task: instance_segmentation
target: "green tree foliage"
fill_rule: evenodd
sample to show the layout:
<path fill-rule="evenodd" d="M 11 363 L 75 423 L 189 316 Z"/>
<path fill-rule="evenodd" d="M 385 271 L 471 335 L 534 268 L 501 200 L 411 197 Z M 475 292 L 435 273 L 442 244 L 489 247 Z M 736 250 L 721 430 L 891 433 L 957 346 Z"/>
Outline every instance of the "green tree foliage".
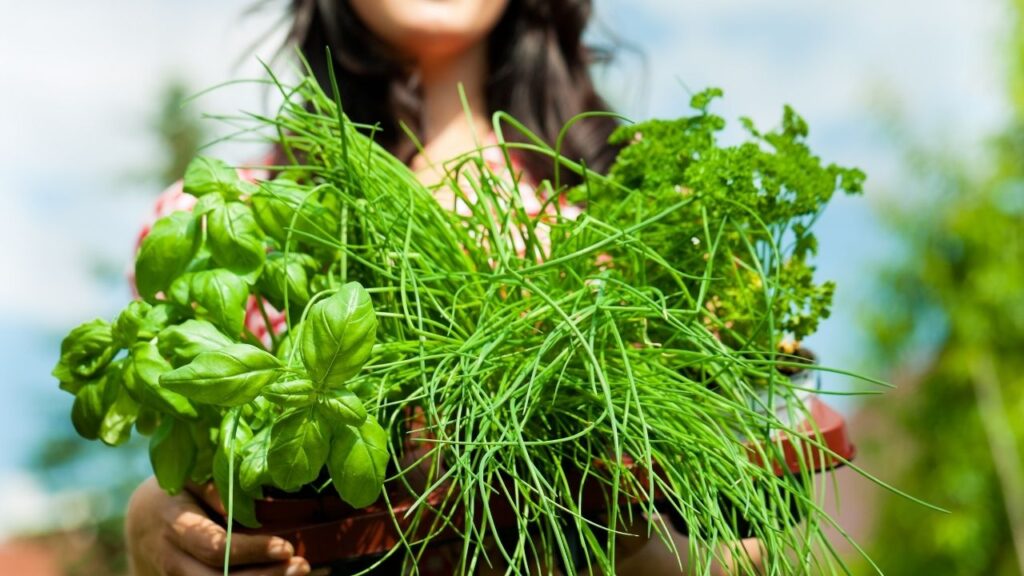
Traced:
<path fill-rule="evenodd" d="M 948 516 L 935 513 L 895 496 L 883 502 L 877 537 L 877 559 L 887 574 L 1018 574 L 1010 516 L 1019 514 L 1021 485 L 1021 438 L 1024 434 L 1024 243 L 1024 178 L 958 189 L 930 209 L 898 218 L 908 257 L 886 275 L 881 298 L 886 310 L 874 327 L 888 357 L 908 350 L 913 342 L 927 341 L 928 365 L 915 383 L 912 396 L 890 407 L 901 429 L 914 440 L 912 456 L 897 486 L 952 511 Z M 1021 518 L 1013 518 L 1019 533 Z"/>
<path fill-rule="evenodd" d="M 195 107 L 186 105 L 190 91 L 186 84 L 179 80 L 171 80 L 161 92 L 159 113 L 154 118 L 153 127 L 160 140 L 164 153 L 157 169 L 163 182 L 169 183 L 180 179 L 189 163 L 195 155 L 205 138 L 203 126 Z"/>
<path fill-rule="evenodd" d="M 882 447 L 882 458 L 907 460 L 897 485 L 952 512 L 944 516 L 897 497 L 882 499 L 872 554 L 887 574 L 1024 574 L 1024 377 L 1024 122 L 1024 19 L 1015 36 L 1011 96 L 1019 110 L 1010 128 L 991 144 L 989 169 L 980 175 L 939 158 L 923 163 L 922 180 L 933 192 L 928 201 L 890 219 L 903 245 L 903 259 L 884 273 L 878 295 L 879 310 L 871 325 L 879 346 L 878 357 L 892 365 L 912 357 L 924 362 L 914 370 L 910 398 L 889 404 L 886 409 L 900 431 L 912 440 L 908 457 L 893 443 Z M 1024 1 L 1014 0 L 1016 7 L 1024 7 Z"/>

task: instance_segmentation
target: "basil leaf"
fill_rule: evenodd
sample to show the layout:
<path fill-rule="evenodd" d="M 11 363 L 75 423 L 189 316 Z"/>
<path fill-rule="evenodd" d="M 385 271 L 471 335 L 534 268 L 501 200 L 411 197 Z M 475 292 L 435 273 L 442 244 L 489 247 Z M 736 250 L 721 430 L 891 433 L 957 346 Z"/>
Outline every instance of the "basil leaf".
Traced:
<path fill-rule="evenodd" d="M 160 354 L 155 344 L 151 342 L 138 343 L 131 348 L 129 358 L 124 371 L 124 386 L 134 399 L 143 405 L 155 410 L 173 415 L 180 418 L 191 419 L 197 418 L 197 413 L 189 399 L 161 385 L 160 381 L 163 375 L 171 371 L 172 367 Z"/>
<path fill-rule="evenodd" d="M 290 181 L 279 178 L 271 182 L 264 183 L 262 188 L 252 196 L 251 201 L 254 216 L 262 230 L 282 247 L 293 247 L 298 243 L 328 246 L 335 246 L 339 221 L 333 214 L 316 200 L 310 190 Z"/>
<path fill-rule="evenodd" d="M 161 418 L 160 413 L 143 405 L 140 405 L 138 416 L 135 423 L 136 432 L 144 436 L 149 436 L 153 434 L 160 424 Z"/>
<path fill-rule="evenodd" d="M 193 273 L 190 283 L 190 297 L 204 309 L 210 320 L 230 336 L 240 335 L 243 330 L 248 296 L 248 286 L 244 280 L 230 271 L 222 269 L 215 269 Z"/>
<path fill-rule="evenodd" d="M 316 400 L 316 391 L 312 382 L 307 379 L 300 379 L 273 383 L 263 390 L 263 396 L 270 401 L 280 406 L 287 407 L 300 407 L 312 405 Z"/>
<path fill-rule="evenodd" d="M 234 442 L 234 451 L 240 455 L 242 449 L 253 437 L 252 431 L 248 424 L 243 417 L 243 411 L 242 407 L 234 407 L 225 413 L 221 419 L 218 432 L 218 447 L 226 452 L 230 451 L 231 446 L 230 441 L 233 434 Z"/>
<path fill-rule="evenodd" d="M 200 197 L 192 209 L 192 213 L 197 216 L 204 216 L 208 214 L 213 210 L 222 207 L 226 204 L 223 196 L 216 194 L 207 194 Z"/>
<path fill-rule="evenodd" d="M 287 412 L 272 425 L 270 437 L 270 446 L 267 457 L 267 462 L 274 484 L 283 490 L 292 491 L 316 480 L 327 459 L 330 448 L 330 428 L 319 420 L 316 410 L 310 407 L 297 409 Z"/>
<path fill-rule="evenodd" d="M 123 364 L 118 363 L 116 369 L 114 364 L 107 370 L 103 402 L 105 411 L 98 433 L 99 439 L 106 444 L 112 446 L 117 446 L 124 443 L 130 438 L 132 425 L 136 422 L 139 410 L 139 404 L 133 400 L 123 385 Z"/>
<path fill-rule="evenodd" d="M 197 402 L 222 406 L 237 406 L 250 402 L 269 384 L 277 378 L 281 364 L 274 356 L 259 348 L 246 344 L 232 344 L 221 349 L 201 353 L 190 363 L 163 375 L 160 380 L 161 386 L 180 393 Z"/>
<path fill-rule="evenodd" d="M 203 243 L 186 269 L 186 273 L 192 273 L 215 268 L 210 250 L 206 243 Z"/>
<path fill-rule="evenodd" d="M 184 318 L 183 309 L 170 303 L 162 302 L 152 306 L 146 314 L 144 320 L 140 326 L 140 338 L 149 339 L 165 327 Z"/>
<path fill-rule="evenodd" d="M 63 383 L 73 383 L 75 379 L 89 379 L 95 376 L 109 364 L 118 349 L 114 345 L 111 324 L 99 319 L 82 324 L 71 331 L 62 341 L 60 359 L 52 373 Z"/>
<path fill-rule="evenodd" d="M 316 261 L 308 254 L 273 252 L 268 254 L 263 272 L 259 279 L 258 286 L 261 292 L 274 307 L 280 310 L 285 310 L 285 298 L 293 309 L 303 309 L 310 299 L 309 284 L 307 270 L 315 267 Z"/>
<path fill-rule="evenodd" d="M 112 406 L 117 397 L 119 391 L 123 389 L 123 366 L 126 364 L 124 359 L 112 361 L 101 377 L 103 384 L 103 394 L 102 401 L 104 413 Z"/>
<path fill-rule="evenodd" d="M 58 361 L 57 365 L 51 370 L 51 375 L 58 379 L 58 385 L 60 389 L 75 396 L 88 381 L 77 377 L 72 373 L 69 366 L 65 362 Z"/>
<path fill-rule="evenodd" d="M 179 367 L 190 362 L 201 353 L 220 349 L 234 343 L 211 323 L 201 320 L 187 320 L 183 323 L 166 328 L 158 334 L 158 349 L 163 356 L 171 359 L 173 366 Z"/>
<path fill-rule="evenodd" d="M 253 429 L 261 429 L 269 425 L 277 416 L 280 412 L 275 405 L 261 395 L 255 398 L 252 402 L 243 406 L 244 413 L 245 417 Z"/>
<path fill-rule="evenodd" d="M 213 260 L 219 265 L 239 275 L 250 275 L 254 280 L 262 268 L 266 254 L 264 246 L 264 234 L 257 224 L 252 211 L 248 206 L 239 202 L 231 202 L 223 206 L 212 209 L 207 217 L 207 239 Z"/>
<path fill-rule="evenodd" d="M 77 433 L 85 439 L 94 440 L 98 438 L 99 430 L 105 414 L 103 403 L 105 380 L 101 378 L 91 383 L 84 385 L 78 392 L 72 407 L 71 416 L 72 423 Z"/>
<path fill-rule="evenodd" d="M 332 390 L 319 406 L 322 416 L 331 424 L 334 429 L 344 428 L 346 426 L 359 426 L 367 419 L 367 412 L 360 398 L 350 390 Z"/>
<path fill-rule="evenodd" d="M 360 284 L 352 282 L 345 285 L 336 293 L 312 306 L 304 323 L 301 338 L 301 350 L 303 362 L 311 378 L 315 383 L 331 388 L 338 388 L 359 371 L 370 355 L 375 339 L 377 321 L 369 295 Z"/>
<path fill-rule="evenodd" d="M 202 156 L 198 156 L 191 161 L 186 169 L 183 181 L 183 190 L 187 193 L 199 197 L 209 193 L 218 194 L 232 198 L 237 196 L 241 180 L 236 170 L 219 159 Z"/>
<path fill-rule="evenodd" d="M 278 343 L 278 347 L 275 356 L 285 363 L 289 363 L 290 366 L 295 365 L 302 360 L 297 353 L 295 358 L 291 358 L 291 362 L 288 360 L 295 345 L 295 338 L 293 337 L 297 332 L 297 327 L 290 326 L 279 338 Z M 301 321 L 296 324 L 301 326 Z"/>
<path fill-rule="evenodd" d="M 242 489 L 255 498 L 262 498 L 262 486 L 271 480 L 267 460 L 270 443 L 271 428 L 265 428 L 258 433 L 253 438 L 244 448 L 243 457 L 240 468 L 239 478 Z"/>
<path fill-rule="evenodd" d="M 129 303 L 127 307 L 119 314 L 112 327 L 112 337 L 117 346 L 123 348 L 130 347 L 138 338 L 140 328 L 145 319 L 146 315 L 152 307 L 152 305 L 142 300 L 136 300 Z"/>
<path fill-rule="evenodd" d="M 199 424 L 189 427 L 193 442 L 196 446 L 196 457 L 193 468 L 190 472 L 190 479 L 197 484 L 201 484 L 209 481 L 212 476 L 212 469 L 216 448 L 216 443 L 213 438 L 217 428 Z"/>
<path fill-rule="evenodd" d="M 187 272 L 173 280 L 171 284 L 165 292 L 165 296 L 172 302 L 177 305 L 183 307 L 190 307 L 191 301 L 191 283 L 195 272 Z"/>
<path fill-rule="evenodd" d="M 144 299 L 152 301 L 156 293 L 167 289 L 173 280 L 183 272 L 199 248 L 201 241 L 201 229 L 193 215 L 187 212 L 179 211 L 158 220 L 143 241 L 136 259 L 135 268 L 136 289 Z"/>
<path fill-rule="evenodd" d="M 388 437 L 386 432 L 373 418 L 369 418 L 359 427 L 347 426 L 341 431 L 335 433 L 334 441 L 327 464 L 333 483 L 341 498 L 355 508 L 362 508 L 368 506 L 377 500 L 382 490 L 389 456 L 387 450 Z"/>
<path fill-rule="evenodd" d="M 254 499 L 241 488 L 239 480 L 241 457 L 240 450 L 235 449 L 234 458 L 234 475 L 229 475 L 229 468 L 230 458 L 223 446 L 219 446 L 215 453 L 213 461 L 213 480 L 225 509 L 230 509 L 228 498 L 230 493 L 233 497 L 233 520 L 249 528 L 259 528 L 260 524 L 256 517 Z M 229 492 L 230 487 L 233 482 L 234 490 Z"/>
<path fill-rule="evenodd" d="M 192 468 L 196 457 L 196 448 L 190 433 L 188 424 L 173 418 L 167 418 L 162 423 L 150 440 L 149 451 L 151 464 L 160 487 L 171 495 L 181 492 Z"/>
<path fill-rule="evenodd" d="M 240 478 L 240 467 L 244 454 L 244 447 L 252 441 L 254 437 L 251 429 L 244 417 L 244 407 L 234 407 L 224 413 L 220 420 L 217 432 L 217 439 L 213 463 L 213 475 L 218 488 L 223 484 L 226 488 L 221 494 L 222 503 L 227 507 L 227 489 L 229 454 L 234 456 L 235 505 L 243 503 L 249 498 L 245 495 L 239 496 L 242 491 L 239 486 Z"/>
<path fill-rule="evenodd" d="M 331 277 L 325 274 L 315 274 L 311 280 L 311 293 L 315 294 L 321 292 L 333 290 L 337 287 L 335 280 Z"/>
<path fill-rule="evenodd" d="M 156 336 L 158 332 L 180 316 L 180 312 L 174 305 L 167 303 L 152 305 L 142 300 L 136 300 L 129 303 L 116 319 L 112 327 L 112 336 L 114 344 L 117 348 L 128 348 L 140 340 L 149 340 Z"/>
<path fill-rule="evenodd" d="M 98 436 L 101 441 L 110 446 L 119 446 L 130 439 L 132 427 L 135 423 L 139 412 L 139 405 L 134 401 L 123 387 L 118 387 L 117 395 L 112 405 L 107 410 L 99 429 Z"/>

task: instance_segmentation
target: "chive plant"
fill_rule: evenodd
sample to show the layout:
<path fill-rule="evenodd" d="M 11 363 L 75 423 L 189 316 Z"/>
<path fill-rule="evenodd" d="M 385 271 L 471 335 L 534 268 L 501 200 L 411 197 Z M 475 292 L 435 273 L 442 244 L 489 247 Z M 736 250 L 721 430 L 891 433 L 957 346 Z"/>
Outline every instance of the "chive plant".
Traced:
<path fill-rule="evenodd" d="M 802 461 L 800 473 L 785 473 L 779 438 L 821 447 L 816 433 L 779 421 L 773 405 L 782 401 L 803 416 L 806 408 L 780 368 L 794 364 L 775 350 L 785 333 L 808 334 L 827 308 L 827 288 L 811 284 L 809 224 L 835 189 L 857 190 L 860 172 L 821 166 L 800 141 L 807 128 L 788 111 L 782 133 L 762 135 L 736 149 L 718 145 L 713 136 L 721 122 L 706 111 L 713 94 L 698 95 L 696 116 L 669 123 L 623 128 L 615 137 L 627 145 L 609 175 L 591 173 L 500 113 L 493 122 L 502 149 L 542 154 L 584 180 L 572 193 L 590 208 L 576 219 L 562 216 L 555 201 L 538 217 L 526 213 L 514 179 L 491 173 L 478 152 L 448 162 L 445 185 L 470 208 L 465 215 L 445 210 L 402 163 L 373 142 L 374 128 L 349 122 L 339 102 L 307 76 L 288 88 L 271 79 L 285 97 L 277 115 L 231 118 L 275 145 L 283 159 L 266 182 L 246 183 L 224 162 L 199 156 L 185 172 L 185 191 L 199 197 L 195 210 L 159 220 L 141 246 L 135 271 L 140 295 L 113 323 L 97 320 L 75 328 L 64 342 L 54 375 L 76 397 L 71 418 L 81 436 L 118 446 L 135 430 L 151 436 L 151 461 L 161 487 L 175 493 L 188 481 L 215 482 L 234 522 L 257 527 L 253 503 L 268 491 L 335 490 L 350 505 L 413 503 L 396 521 L 404 540 L 391 554 L 402 554 L 411 567 L 429 545 L 454 539 L 461 572 L 496 564 L 515 574 L 549 570 L 614 572 L 619 539 L 639 534 L 673 546 L 666 517 L 678 518 L 689 536 L 689 569 L 701 574 L 728 555 L 742 572 L 755 569 L 738 543 L 743 536 L 761 539 L 766 573 L 845 571 L 821 530 L 834 522 L 822 511 L 811 462 Z M 264 343 L 244 327 L 249 299 L 285 312 L 288 328 Z M 524 133 L 526 143 L 505 143 L 501 133 L 510 126 Z M 562 193 L 557 180 L 545 189 L 552 200 Z"/>

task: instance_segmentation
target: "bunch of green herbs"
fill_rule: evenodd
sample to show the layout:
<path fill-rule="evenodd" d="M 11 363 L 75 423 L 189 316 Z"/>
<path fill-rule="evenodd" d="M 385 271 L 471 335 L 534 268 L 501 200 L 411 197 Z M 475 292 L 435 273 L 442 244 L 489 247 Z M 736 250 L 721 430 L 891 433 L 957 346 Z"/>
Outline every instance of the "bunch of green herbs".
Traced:
<path fill-rule="evenodd" d="M 488 563 L 522 574 L 559 565 L 571 573 L 597 568 L 613 573 L 620 538 L 655 537 L 675 551 L 664 511 L 681 517 L 689 536 L 689 568 L 701 573 L 728 556 L 740 572 L 756 570 L 738 540 L 759 537 L 768 573 L 843 571 L 821 528 L 829 523 L 808 461 L 802 474 L 777 475 L 780 437 L 820 447 L 816 434 L 781 421 L 772 406 L 781 401 L 803 415 L 799 391 L 781 374 L 773 346 L 785 329 L 803 335 L 823 309 L 827 288 L 812 286 L 805 258 L 814 248 L 808 225 L 835 186 L 835 177 L 859 183 L 859 172 L 819 167 L 798 141 L 806 129 L 789 114 L 782 135 L 757 136 L 778 146 L 776 155 L 748 147 L 720 148 L 712 138 L 719 126 L 701 98 L 695 118 L 622 129 L 653 148 L 626 147 L 608 177 L 585 170 L 500 113 L 493 123 L 504 153 L 539 153 L 582 176 L 591 210 L 574 219 L 559 213 L 559 189 L 541 187 L 551 209 L 532 217 L 523 206 L 516 179 L 491 172 L 479 152 L 449 162 L 445 186 L 470 209 L 464 214 L 446 210 L 403 164 L 373 142 L 374 127 L 356 125 L 316 82 L 306 77 L 290 88 L 276 82 L 284 101 L 277 115 L 226 118 L 241 127 L 238 138 L 258 135 L 281 152 L 268 180 L 249 184 L 221 161 L 198 157 L 186 173 L 184 190 L 199 197 L 194 212 L 173 214 L 157 222 L 139 251 L 135 275 L 141 297 L 111 323 L 98 320 L 77 327 L 64 342 L 55 375 L 76 398 L 71 416 L 80 435 L 118 446 L 135 430 L 150 435 L 153 470 L 166 491 L 180 491 L 187 480 L 215 482 L 234 521 L 255 526 L 253 503 L 266 489 L 319 491 L 331 484 L 350 505 L 413 503 L 397 522 L 406 538 L 391 554 L 404 554 L 411 567 L 428 546 L 456 535 L 458 570 L 469 574 Z M 248 303 L 284 310 L 288 328 L 265 343 L 244 327 Z M 686 170 L 667 161 L 654 172 L 634 155 L 672 152 L 708 158 Z M 798 175 L 814 190 L 812 198 L 783 203 Z M 501 132 L 510 125 L 526 135 L 527 144 L 506 143 Z M 599 514 L 584 501 L 595 485 L 604 502 Z M 785 259 L 779 245 L 790 233 L 799 247 Z M 731 305 L 728 319 L 707 305 L 716 297 Z M 742 179 L 760 168 L 756 182 Z"/>
<path fill-rule="evenodd" d="M 780 129 L 761 133 L 747 117 L 741 120 L 749 138 L 737 145 L 727 146 L 719 142 L 726 120 L 710 112 L 710 106 L 723 92 L 713 89 L 695 95 L 690 102 L 695 115 L 672 120 L 654 120 L 618 128 L 610 141 L 623 147 L 606 180 L 590 180 L 572 192 L 574 197 L 587 203 L 588 212 L 606 223 L 625 228 L 644 220 L 682 201 L 686 204 L 635 236 L 677 270 L 689 271 L 690 276 L 671 275 L 653 258 L 621 265 L 623 277 L 630 283 L 654 287 L 673 305 L 702 305 L 707 325 L 733 348 L 767 350 L 782 336 L 800 340 L 815 332 L 821 319 L 828 318 L 835 284 L 815 282 L 811 259 L 818 249 L 812 226 L 836 191 L 848 194 L 861 193 L 865 174 L 858 170 L 824 163 L 807 146 L 808 125 L 796 112 L 786 106 Z"/>

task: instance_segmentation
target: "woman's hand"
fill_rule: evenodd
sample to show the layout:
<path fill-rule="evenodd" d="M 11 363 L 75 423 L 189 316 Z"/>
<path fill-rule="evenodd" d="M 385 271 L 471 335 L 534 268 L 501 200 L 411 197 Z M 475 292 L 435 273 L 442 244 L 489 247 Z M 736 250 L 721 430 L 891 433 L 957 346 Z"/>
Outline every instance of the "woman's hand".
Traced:
<path fill-rule="evenodd" d="M 126 521 L 126 536 L 132 574 L 136 576 L 216 576 L 223 573 L 226 539 L 226 531 L 208 517 L 198 503 L 196 497 L 202 498 L 212 509 L 222 509 L 218 498 L 212 488 L 193 487 L 195 496 L 187 491 L 172 497 L 160 489 L 154 478 L 150 478 L 136 489 L 129 504 Z M 292 545 L 279 537 L 233 533 L 231 542 L 230 565 L 244 567 L 240 570 L 232 569 L 231 574 L 235 576 L 304 576 L 311 571 L 305 559 L 295 557 Z"/>

